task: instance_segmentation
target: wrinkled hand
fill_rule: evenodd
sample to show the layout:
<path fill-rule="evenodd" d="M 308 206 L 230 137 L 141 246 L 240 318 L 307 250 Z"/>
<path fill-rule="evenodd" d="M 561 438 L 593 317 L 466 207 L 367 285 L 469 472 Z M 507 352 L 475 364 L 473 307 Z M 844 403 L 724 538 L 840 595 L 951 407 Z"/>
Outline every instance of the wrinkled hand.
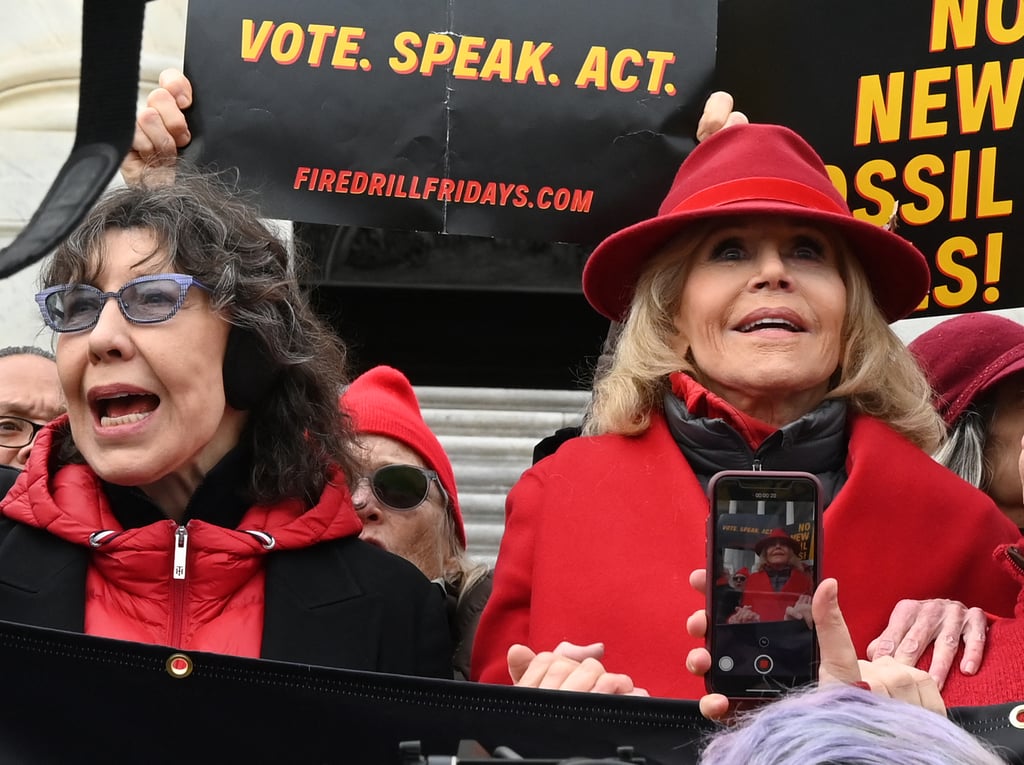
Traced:
<path fill-rule="evenodd" d="M 811 604 L 812 600 L 810 595 L 800 595 L 793 606 L 787 607 L 784 614 L 786 620 L 804 621 L 810 630 L 814 624 Z"/>
<path fill-rule="evenodd" d="M 728 624 L 740 624 L 760 622 L 760 617 L 758 613 L 754 611 L 750 606 L 741 606 L 735 610 L 733 614 L 729 616 L 726 620 Z"/>
<path fill-rule="evenodd" d="M 984 654 L 988 619 L 980 608 L 968 608 L 957 600 L 933 599 L 923 601 L 902 600 L 897 604 L 883 633 L 869 644 L 867 652 L 869 660 L 889 655 L 901 664 L 915 666 L 929 644 L 934 643 L 932 659 L 928 672 L 941 690 L 962 640 L 965 651 L 959 668 L 966 675 L 976 674 Z"/>
<path fill-rule="evenodd" d="M 838 585 L 835 579 L 824 579 L 811 598 L 811 609 L 820 651 L 819 683 L 866 683 L 873 693 L 914 703 L 941 714 L 946 713 L 937 684 L 928 673 L 884 657 L 872 662 L 858 660 L 854 646 L 838 603 Z M 700 712 L 709 719 L 723 719 L 735 709 L 726 696 L 719 694 L 708 694 L 699 699 Z M 711 668 L 711 656 L 705 647 L 690 650 L 685 664 L 691 673 L 702 676 Z M 700 639 L 705 637 L 707 626 L 706 612 L 700 609 L 689 617 L 686 624 L 688 635 Z M 706 572 L 701 568 L 690 573 L 690 584 L 699 592 L 704 592 L 706 587 Z"/>
<path fill-rule="evenodd" d="M 636 687 L 628 675 L 608 672 L 599 660 L 605 654 L 602 642 L 581 646 L 563 641 L 553 651 L 537 653 L 524 645 L 514 644 L 508 650 L 507 657 L 510 676 L 516 686 L 557 690 L 580 691 L 640 696 L 648 696 L 648 691 Z"/>
<path fill-rule="evenodd" d="M 731 94 L 723 91 L 716 91 L 710 95 L 706 101 L 703 113 L 698 124 L 696 136 L 699 143 L 714 133 L 726 127 L 741 124 L 748 124 L 749 120 L 745 114 L 734 110 L 734 100 Z"/>
<path fill-rule="evenodd" d="M 167 180 L 173 178 L 173 167 L 178 149 L 187 145 L 192 139 L 183 110 L 191 106 L 193 97 L 191 82 L 178 69 L 164 69 L 159 76 L 159 86 L 149 93 L 145 107 L 138 112 L 131 150 L 122 162 L 121 173 L 124 180 L 128 185 L 140 183 L 145 175 L 149 180 L 155 168 L 167 168 Z"/>
<path fill-rule="evenodd" d="M 937 684 L 927 672 L 897 662 L 890 657 L 882 657 L 874 661 L 858 660 L 853 643 L 839 607 L 836 579 L 822 580 L 813 597 L 812 604 L 820 652 L 819 684 L 842 683 L 867 683 L 874 694 L 905 701 L 945 715 L 946 711 Z"/>

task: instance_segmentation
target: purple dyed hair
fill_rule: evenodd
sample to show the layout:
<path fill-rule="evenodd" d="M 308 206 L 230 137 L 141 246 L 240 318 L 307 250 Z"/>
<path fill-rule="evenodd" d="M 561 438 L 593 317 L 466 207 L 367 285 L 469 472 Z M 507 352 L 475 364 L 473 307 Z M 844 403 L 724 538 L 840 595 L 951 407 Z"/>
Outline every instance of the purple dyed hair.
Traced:
<path fill-rule="evenodd" d="M 735 726 L 714 734 L 701 756 L 700 765 L 887 765 L 1005 765 L 1005 761 L 999 757 L 984 743 L 939 714 L 905 702 L 882 697 L 856 687 L 841 684 L 795 692 L 767 706 L 740 715 Z"/>

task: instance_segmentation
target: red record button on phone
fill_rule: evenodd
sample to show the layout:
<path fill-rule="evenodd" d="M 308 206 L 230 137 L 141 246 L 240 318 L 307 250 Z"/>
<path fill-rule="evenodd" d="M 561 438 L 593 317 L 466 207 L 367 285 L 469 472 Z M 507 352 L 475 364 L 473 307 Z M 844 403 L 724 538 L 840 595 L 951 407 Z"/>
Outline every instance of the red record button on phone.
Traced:
<path fill-rule="evenodd" d="M 754 662 L 754 667 L 756 671 L 762 674 L 767 674 L 773 669 L 773 660 L 768 655 L 759 655 Z"/>

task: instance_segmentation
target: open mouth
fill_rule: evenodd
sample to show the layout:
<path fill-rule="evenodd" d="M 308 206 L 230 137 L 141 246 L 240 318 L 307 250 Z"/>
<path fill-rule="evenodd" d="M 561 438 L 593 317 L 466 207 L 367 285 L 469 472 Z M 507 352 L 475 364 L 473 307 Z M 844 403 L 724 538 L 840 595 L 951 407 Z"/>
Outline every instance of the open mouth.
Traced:
<path fill-rule="evenodd" d="M 93 402 L 98 421 L 102 427 L 114 427 L 138 422 L 149 416 L 159 405 L 160 401 L 158 396 L 151 394 L 126 393 L 104 398 L 99 398 Z"/>

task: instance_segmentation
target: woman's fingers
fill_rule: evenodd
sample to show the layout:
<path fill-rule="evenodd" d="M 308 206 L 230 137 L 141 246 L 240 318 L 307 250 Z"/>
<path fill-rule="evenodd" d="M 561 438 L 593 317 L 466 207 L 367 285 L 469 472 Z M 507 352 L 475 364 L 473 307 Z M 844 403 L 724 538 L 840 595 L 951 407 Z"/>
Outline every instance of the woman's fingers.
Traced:
<path fill-rule="evenodd" d="M 836 579 L 828 578 L 820 583 L 813 596 L 811 606 L 820 651 L 819 682 L 823 684 L 834 682 L 855 683 L 861 680 L 857 654 L 848 629 L 839 607 L 838 596 L 838 585 Z"/>
<path fill-rule="evenodd" d="M 960 666 L 961 672 L 970 675 L 976 673 L 980 667 L 986 646 L 988 627 L 988 617 L 982 609 L 974 607 L 969 609 L 965 621 L 962 636 L 964 651 Z M 939 683 L 940 690 L 944 682 L 944 677 Z M 935 678 L 935 673 L 929 669 L 929 673 Z"/>
<path fill-rule="evenodd" d="M 707 630 L 707 615 L 706 610 L 702 609 L 692 613 L 686 620 L 686 631 L 689 636 L 698 639 L 702 639 L 706 636 Z"/>
<path fill-rule="evenodd" d="M 583 645 L 574 644 L 568 641 L 562 641 L 554 650 L 555 654 L 562 656 L 581 662 L 588 658 L 593 658 L 599 660 L 603 658 L 605 649 L 603 643 L 599 642 Z"/>
<path fill-rule="evenodd" d="M 747 124 L 749 121 L 745 114 L 734 110 L 734 99 L 730 93 L 723 91 L 716 91 L 709 96 L 705 103 L 704 110 L 698 124 L 696 135 L 698 142 L 704 140 L 711 135 L 724 128 L 740 124 Z"/>
<path fill-rule="evenodd" d="M 730 712 L 730 703 L 728 698 L 721 694 L 708 694 L 699 699 L 699 709 L 701 713 L 705 718 L 713 720 L 720 720 L 726 717 Z"/>
<path fill-rule="evenodd" d="M 980 609 L 969 609 L 958 601 L 943 599 L 932 599 L 923 601 L 903 600 L 895 606 L 886 630 L 868 646 L 868 657 L 872 659 L 889 656 L 908 666 L 915 666 L 929 645 L 934 645 L 929 672 L 941 688 L 952 666 L 962 640 L 965 644 L 965 654 L 960 666 L 976 671 L 984 654 L 987 620 Z"/>
<path fill-rule="evenodd" d="M 507 656 L 507 660 L 510 676 L 514 684 L 519 685 L 523 676 L 529 668 L 531 663 L 537 654 L 525 645 L 518 644 L 514 644 L 508 649 Z"/>
<path fill-rule="evenodd" d="M 699 676 L 703 676 L 710 670 L 712 661 L 710 652 L 705 647 L 699 647 L 690 650 L 687 655 L 685 663 L 687 670 L 692 674 Z"/>
<path fill-rule="evenodd" d="M 692 570 L 689 576 L 689 584 L 701 594 L 706 594 L 707 570 L 702 568 Z"/>
<path fill-rule="evenodd" d="M 860 661 L 860 673 L 874 693 L 918 705 L 945 716 L 946 710 L 938 686 L 929 673 L 914 667 L 908 667 L 892 657 L 885 656 L 870 662 Z"/>

